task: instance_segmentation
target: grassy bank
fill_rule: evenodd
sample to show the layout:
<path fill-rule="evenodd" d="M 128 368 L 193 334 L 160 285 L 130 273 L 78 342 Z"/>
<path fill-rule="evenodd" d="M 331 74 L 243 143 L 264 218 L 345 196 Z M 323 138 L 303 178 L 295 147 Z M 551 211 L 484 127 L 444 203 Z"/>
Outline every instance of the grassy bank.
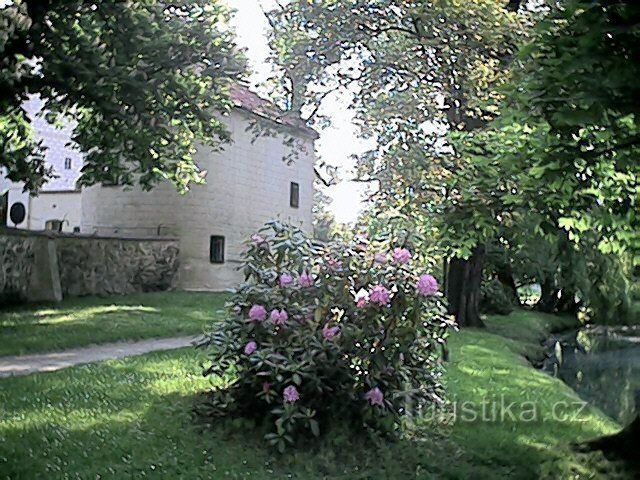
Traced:
<path fill-rule="evenodd" d="M 521 353 L 537 349 L 537 339 L 547 334 L 549 328 L 560 328 L 566 320 L 520 312 L 508 317 L 490 318 L 488 330 L 467 330 L 453 336 L 446 380 L 452 405 L 468 402 L 533 402 L 538 416 L 533 422 L 520 419 L 429 422 L 423 433 L 399 442 L 375 445 L 341 435 L 325 439 L 321 446 L 305 447 L 280 457 L 263 448 L 258 434 L 248 425 L 198 427 L 190 414 L 195 396 L 208 385 L 199 374 L 197 353 L 188 349 L 78 367 L 60 372 L 0 380 L 0 478 L 143 478 L 253 478 L 349 479 L 450 478 L 616 478 L 616 467 L 597 454 L 578 454 L 570 447 L 571 443 L 616 431 L 618 426 L 597 410 L 582 407 L 574 393 L 561 382 L 531 368 Z M 566 402 L 562 420 L 553 413 L 554 404 Z"/>
<path fill-rule="evenodd" d="M 181 336 L 201 333 L 205 325 L 215 319 L 226 298 L 226 294 L 171 292 L 167 293 L 151 293 L 101 298 L 91 297 L 69 299 L 55 305 L 27 306 L 0 312 L 0 356 L 51 351 L 80 346 L 124 340 L 138 340 L 147 338 Z"/>

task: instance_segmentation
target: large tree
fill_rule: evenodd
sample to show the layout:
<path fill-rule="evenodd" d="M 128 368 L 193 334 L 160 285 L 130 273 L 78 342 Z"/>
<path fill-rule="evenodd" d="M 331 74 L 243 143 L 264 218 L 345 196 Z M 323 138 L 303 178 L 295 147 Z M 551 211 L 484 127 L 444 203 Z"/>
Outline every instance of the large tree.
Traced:
<path fill-rule="evenodd" d="M 290 93 L 290 106 L 303 112 L 318 112 L 317 105 L 334 90 L 347 89 L 354 94 L 352 107 L 365 135 L 376 139 L 376 148 L 359 158 L 360 179 L 379 183 L 376 212 L 391 210 L 407 219 L 407 226 L 426 232 L 435 232 L 447 258 L 445 287 L 451 311 L 462 325 L 482 325 L 477 306 L 488 230 L 481 224 L 456 237 L 451 236 L 448 221 L 456 221 L 461 216 L 473 219 L 478 204 L 469 206 L 461 201 L 464 194 L 451 179 L 466 170 L 469 163 L 444 136 L 450 131 L 472 131 L 483 127 L 496 116 L 501 99 L 499 90 L 508 78 L 509 63 L 527 29 L 527 15 L 517 15 L 519 2 L 496 2 L 492 0 L 455 1 L 380 0 L 318 1 L 293 1 L 271 14 L 277 62 L 282 66 L 286 75 L 284 89 Z M 488 223 L 483 211 L 482 222 Z"/>
<path fill-rule="evenodd" d="M 500 116 L 481 131 L 462 133 L 456 143 L 457 149 L 473 159 L 475 164 L 492 164 L 494 169 L 479 168 L 472 181 L 477 185 L 510 181 L 508 188 L 494 189 L 494 204 L 503 224 L 508 212 L 528 212 L 527 222 L 519 228 L 531 237 L 538 236 L 554 259 L 555 267 L 539 280 L 543 287 L 543 308 L 574 310 L 578 307 L 588 307 L 597 321 L 622 320 L 629 307 L 622 264 L 629 255 L 637 259 L 640 249 L 640 217 L 638 213 L 640 156 L 640 91 L 637 80 L 640 70 L 640 6 L 636 2 L 620 0 L 573 0 L 554 4 L 545 19 L 538 24 L 532 42 L 522 49 L 511 70 L 513 75 Z M 469 228 L 469 223 L 461 222 L 459 229 Z"/>
<path fill-rule="evenodd" d="M 25 189 L 36 192 L 51 175 L 44 162 L 42 149 L 34 140 L 32 128 L 23 106 L 29 95 L 38 94 L 45 102 L 46 119 L 52 122 L 62 119 L 74 125 L 73 140 L 85 155 L 80 184 L 90 184 L 102 181 L 130 184 L 137 182 L 148 188 L 167 178 L 183 191 L 192 182 L 202 181 L 203 174 L 192 161 L 196 140 L 216 146 L 229 139 L 219 114 L 229 110 L 228 88 L 243 75 L 244 61 L 233 43 L 233 34 L 228 25 L 228 11 L 217 1 L 181 0 L 177 1 L 67 0 L 13 0 L 0 6 L 0 166 L 6 167 L 10 180 L 25 182 Z"/>

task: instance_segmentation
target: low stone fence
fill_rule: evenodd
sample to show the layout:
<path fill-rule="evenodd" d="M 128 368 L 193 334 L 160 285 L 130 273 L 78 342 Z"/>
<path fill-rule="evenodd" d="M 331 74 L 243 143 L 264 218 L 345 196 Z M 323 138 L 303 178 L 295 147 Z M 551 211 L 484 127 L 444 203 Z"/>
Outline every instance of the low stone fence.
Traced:
<path fill-rule="evenodd" d="M 124 238 L 61 234 L 49 232 L 36 232 L 2 228 L 0 232 L 0 304 L 18 301 L 57 301 L 67 296 L 122 294 L 147 291 L 160 291 L 172 288 L 176 280 L 178 268 L 179 240 L 170 238 Z"/>

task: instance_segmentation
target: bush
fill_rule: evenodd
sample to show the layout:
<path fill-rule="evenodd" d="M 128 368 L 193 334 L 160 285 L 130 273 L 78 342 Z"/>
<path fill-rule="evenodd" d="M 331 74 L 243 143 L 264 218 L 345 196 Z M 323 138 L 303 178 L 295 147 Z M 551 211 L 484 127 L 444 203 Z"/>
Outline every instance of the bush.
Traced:
<path fill-rule="evenodd" d="M 510 313 L 514 310 L 514 301 L 510 292 L 507 292 L 506 288 L 496 279 L 491 279 L 482 282 L 481 291 L 480 309 L 482 313 L 493 314 L 506 315 Z"/>
<path fill-rule="evenodd" d="M 400 433 L 403 416 L 442 399 L 440 358 L 448 330 L 455 324 L 447 317 L 435 278 L 415 271 L 409 250 L 392 239 L 371 241 L 359 237 L 349 244 L 335 243 L 324 246 L 315 245 L 297 228 L 273 222 L 252 238 L 244 265 L 246 280 L 235 292 L 229 305 L 231 313 L 223 322 L 215 324 L 206 342 L 211 362 L 204 375 L 218 375 L 221 385 L 209 394 L 209 410 L 216 416 L 239 415 L 265 421 L 273 427 L 265 439 L 280 450 L 311 434 L 317 436 L 335 420 L 354 429 L 383 433 Z"/>

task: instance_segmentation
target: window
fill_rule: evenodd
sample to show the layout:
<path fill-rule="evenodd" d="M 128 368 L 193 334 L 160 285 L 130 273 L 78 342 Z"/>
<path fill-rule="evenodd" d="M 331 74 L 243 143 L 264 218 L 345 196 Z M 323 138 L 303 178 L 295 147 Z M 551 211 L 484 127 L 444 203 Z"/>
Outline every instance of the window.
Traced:
<path fill-rule="evenodd" d="M 294 208 L 298 208 L 299 206 L 299 184 L 295 182 L 291 182 L 290 187 L 290 206 Z"/>
<path fill-rule="evenodd" d="M 65 158 L 64 164 L 64 168 L 68 170 L 71 169 L 71 162 L 72 162 L 70 158 Z"/>
<path fill-rule="evenodd" d="M 0 227 L 4 227 L 7 226 L 8 210 L 8 192 L 3 193 L 5 194 L 0 195 Z"/>
<path fill-rule="evenodd" d="M 210 236 L 210 263 L 224 263 L 225 236 Z"/>

